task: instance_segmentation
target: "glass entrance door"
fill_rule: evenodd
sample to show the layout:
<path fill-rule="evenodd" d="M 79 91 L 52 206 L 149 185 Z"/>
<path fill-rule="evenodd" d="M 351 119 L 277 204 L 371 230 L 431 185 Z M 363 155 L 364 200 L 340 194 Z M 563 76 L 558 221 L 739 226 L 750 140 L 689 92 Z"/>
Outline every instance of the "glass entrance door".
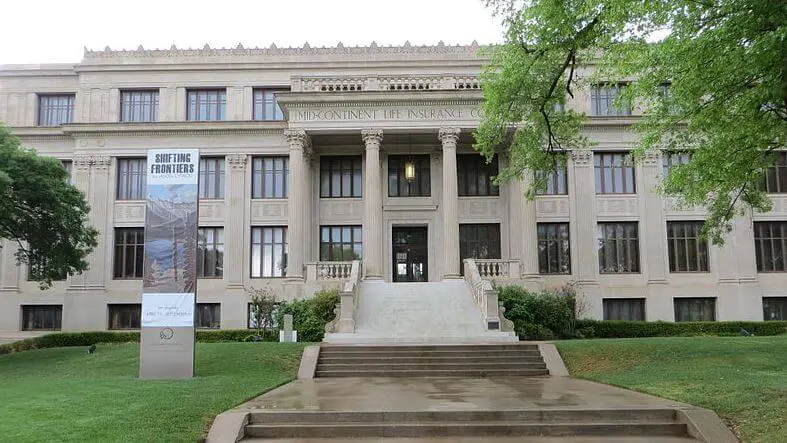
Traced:
<path fill-rule="evenodd" d="M 392 235 L 393 267 L 392 282 L 424 282 L 428 281 L 428 248 L 427 227 L 393 227 Z"/>

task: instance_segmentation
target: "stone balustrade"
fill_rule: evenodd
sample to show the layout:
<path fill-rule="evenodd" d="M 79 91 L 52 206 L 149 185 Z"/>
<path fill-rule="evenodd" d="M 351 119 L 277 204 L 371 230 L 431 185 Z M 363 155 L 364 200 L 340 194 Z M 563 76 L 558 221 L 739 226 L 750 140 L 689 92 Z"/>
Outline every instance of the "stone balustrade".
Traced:
<path fill-rule="evenodd" d="M 482 279 L 497 279 L 520 278 L 520 261 L 515 259 L 474 259 L 480 275 Z"/>
<path fill-rule="evenodd" d="M 474 302 L 479 309 L 489 330 L 501 330 L 501 323 L 500 308 L 498 305 L 498 291 L 494 289 L 490 281 L 483 278 L 479 271 L 478 265 L 475 259 L 466 259 L 463 261 L 464 269 L 464 279 L 470 289 Z"/>
<path fill-rule="evenodd" d="M 401 91 L 424 90 L 480 90 L 481 84 L 479 76 L 474 74 L 426 74 L 422 75 L 357 75 L 335 76 L 292 76 L 292 92 L 342 92 L 365 91 Z"/>
<path fill-rule="evenodd" d="M 353 261 L 320 261 L 306 264 L 307 275 L 306 278 L 307 281 L 342 281 L 350 278 L 352 271 Z"/>
<path fill-rule="evenodd" d="M 338 263 L 342 264 L 341 269 L 344 269 L 344 264 L 349 263 L 349 272 L 342 285 L 340 291 L 340 301 L 335 310 L 336 315 L 334 319 L 325 326 L 325 331 L 329 333 L 355 333 L 355 315 L 358 298 L 358 289 L 361 277 L 361 263 L 358 259 L 351 262 L 322 262 L 325 263 Z"/>

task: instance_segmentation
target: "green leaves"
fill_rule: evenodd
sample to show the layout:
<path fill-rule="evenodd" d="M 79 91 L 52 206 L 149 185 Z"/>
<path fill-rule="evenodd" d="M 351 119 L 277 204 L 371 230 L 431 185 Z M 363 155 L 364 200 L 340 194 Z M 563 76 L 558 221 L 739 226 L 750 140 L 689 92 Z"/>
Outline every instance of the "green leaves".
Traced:
<path fill-rule="evenodd" d="M 34 151 L 20 147 L 20 141 L 10 133 L 8 129 L 0 125 L 0 239 L 10 240 L 18 245 L 16 256 L 19 263 L 33 265 L 34 276 L 43 289 L 51 286 L 53 281 L 65 279 L 67 275 L 77 274 L 87 269 L 88 265 L 86 258 L 97 244 L 98 231 L 88 225 L 87 215 L 90 210 L 82 192 L 68 182 L 68 174 L 57 159 L 39 156 Z"/>
<path fill-rule="evenodd" d="M 701 2 L 694 0 L 660 0 L 644 2 L 632 0 L 534 0 L 521 3 L 504 0 L 486 2 L 503 17 L 508 30 L 505 44 L 490 50 L 492 58 L 482 77 L 485 97 L 484 116 L 477 133 L 476 149 L 489 156 L 496 149 L 506 149 L 512 159 L 500 175 L 499 182 L 518 177 L 527 170 L 548 172 L 565 159 L 565 151 L 586 148 L 592 143 L 583 135 L 584 115 L 555 111 L 556 104 L 563 104 L 568 96 L 594 82 L 631 81 L 619 100 L 627 101 L 644 110 L 644 115 L 635 126 L 640 136 L 634 155 L 640 158 L 647 150 L 694 151 L 691 162 L 668 176 L 660 190 L 690 205 L 705 204 L 709 213 L 705 231 L 716 243 L 721 243 L 735 216 L 748 207 L 755 211 L 769 211 L 770 203 L 760 187 L 764 171 L 775 162 L 772 152 L 784 148 L 787 131 L 787 2 L 724 0 Z M 543 185 L 536 179 L 534 189 Z"/>

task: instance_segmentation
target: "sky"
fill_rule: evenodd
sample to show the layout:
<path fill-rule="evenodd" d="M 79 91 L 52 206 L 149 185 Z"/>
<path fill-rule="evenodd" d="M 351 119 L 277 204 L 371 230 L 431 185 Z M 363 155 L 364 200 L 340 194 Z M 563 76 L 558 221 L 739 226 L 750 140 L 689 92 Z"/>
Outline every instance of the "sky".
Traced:
<path fill-rule="evenodd" d="M 307 40 L 311 46 L 335 46 L 340 40 L 345 46 L 368 45 L 374 40 L 379 45 L 401 45 L 409 40 L 411 44 L 468 44 L 475 40 L 482 44 L 502 41 L 502 26 L 480 0 L 213 0 L 209 1 L 199 0 L 5 0 L 2 7 L 3 23 L 0 27 L 0 64 L 41 63 L 75 63 L 81 60 L 84 48 L 101 51 L 107 46 L 113 49 L 135 49 L 141 45 L 147 49 L 167 49 L 174 44 L 179 48 L 202 48 L 206 43 L 213 47 L 235 47 L 240 43 L 247 47 L 267 47 L 274 43 L 279 47 L 302 47 Z"/>

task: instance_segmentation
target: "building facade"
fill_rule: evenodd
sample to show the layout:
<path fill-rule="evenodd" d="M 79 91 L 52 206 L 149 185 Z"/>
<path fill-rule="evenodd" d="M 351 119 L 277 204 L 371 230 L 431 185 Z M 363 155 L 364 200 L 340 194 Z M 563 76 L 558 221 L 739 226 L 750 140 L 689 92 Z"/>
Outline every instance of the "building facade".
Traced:
<path fill-rule="evenodd" d="M 567 168 L 550 175 L 547 192 L 531 201 L 523 196 L 529 177 L 497 187 L 491 180 L 508 159 L 502 151 L 489 164 L 471 148 L 483 98 L 478 77 L 484 63 L 477 46 L 374 46 L 364 47 L 234 49 L 86 51 L 80 64 L 0 66 L 0 118 L 29 147 L 61 160 L 91 205 L 90 221 L 101 231 L 100 243 L 90 258 L 90 270 L 41 291 L 34 280 L 35 266 L 16 266 L 13 245 L 6 242 L 0 255 L 0 330 L 62 329 L 67 330 L 136 329 L 139 325 L 144 234 L 145 157 L 147 149 L 194 148 L 201 150 L 197 326 L 241 329 L 249 325 L 249 288 L 271 287 L 282 299 L 305 297 L 342 276 L 349 261 L 361 258 L 363 278 L 390 281 L 437 281 L 461 276 L 463 258 L 479 258 L 486 275 L 536 288 L 556 287 L 573 281 L 583 298 L 581 315 L 592 318 L 672 321 L 784 319 L 787 313 L 787 164 L 784 160 L 767 176 L 774 207 L 771 213 L 739 216 L 723 248 L 699 240 L 699 229 L 705 216 L 703 208 L 683 208 L 656 193 L 663 173 L 688 159 L 686 154 L 658 153 L 632 164 L 627 155 L 637 141 L 630 127 L 642 110 L 617 108 L 611 105 L 623 84 L 610 82 L 578 91 L 566 105 L 590 115 L 584 131 L 595 142 L 592 150 L 572 152 Z"/>

